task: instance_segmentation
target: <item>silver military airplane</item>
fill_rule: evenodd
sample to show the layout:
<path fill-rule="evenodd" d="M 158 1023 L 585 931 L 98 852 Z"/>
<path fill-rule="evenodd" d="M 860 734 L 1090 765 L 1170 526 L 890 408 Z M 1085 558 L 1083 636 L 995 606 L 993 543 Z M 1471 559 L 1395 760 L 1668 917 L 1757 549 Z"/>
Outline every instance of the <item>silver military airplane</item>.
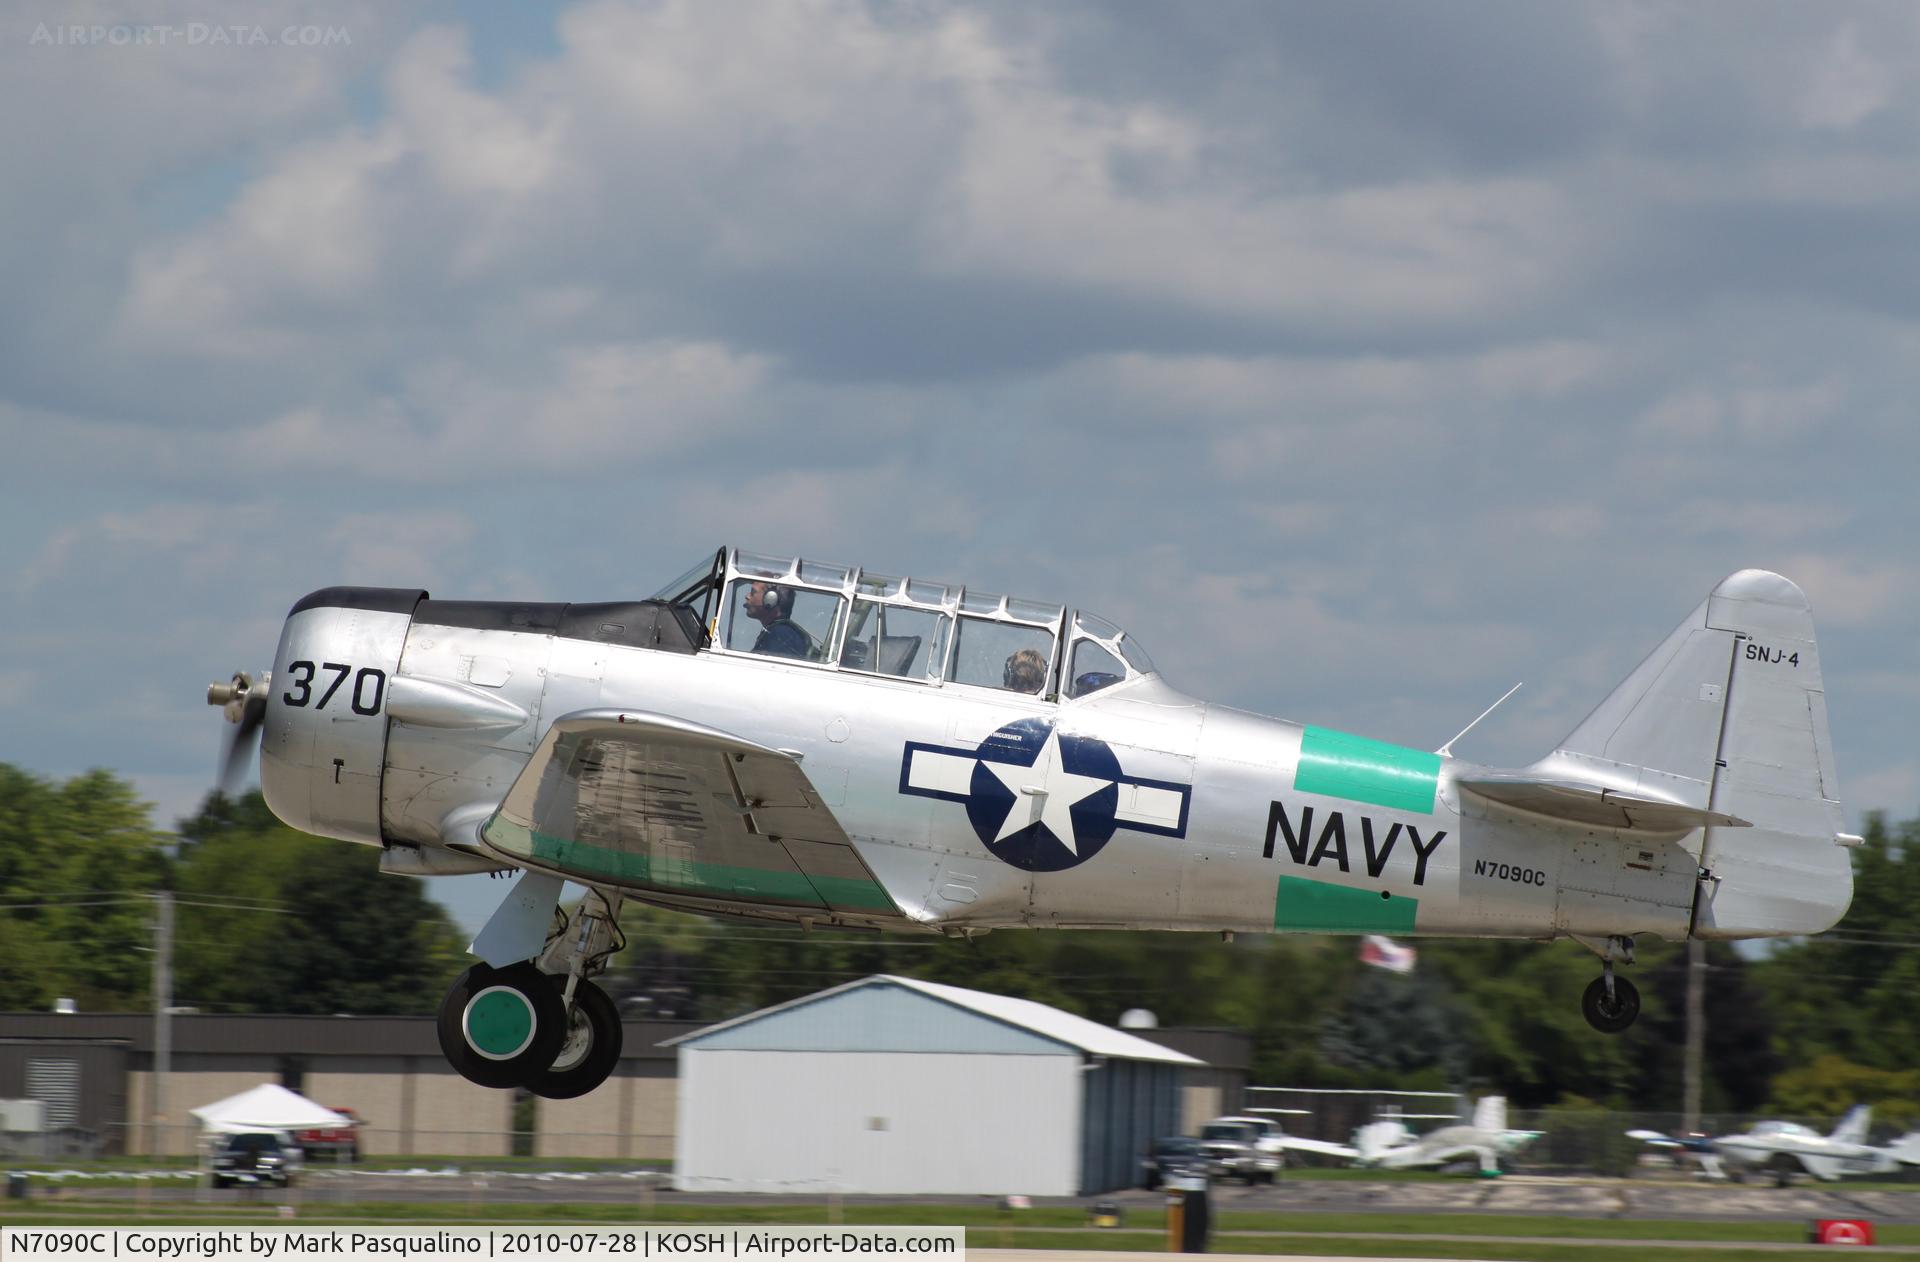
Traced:
<path fill-rule="evenodd" d="M 1910 1132 L 1884 1147 L 1867 1144 L 1872 1112 L 1868 1106 L 1856 1106 L 1843 1117 L 1832 1133 L 1824 1136 L 1806 1125 L 1780 1120 L 1761 1121 L 1743 1133 L 1714 1137 L 1697 1136 L 1677 1138 L 1652 1130 L 1631 1130 L 1625 1134 L 1657 1148 L 1675 1151 L 1694 1159 L 1708 1179 L 1744 1179 L 1750 1173 L 1770 1173 L 1779 1186 L 1787 1186 L 1794 1174 L 1802 1172 L 1828 1182 L 1847 1176 L 1894 1172 L 1904 1165 L 1920 1165 L 1920 1131 Z"/>
<path fill-rule="evenodd" d="M 1638 1015 L 1637 990 L 1613 971 L 1639 937 L 1729 939 L 1820 932 L 1845 913 L 1852 885 L 1811 613 L 1800 590 L 1780 575 L 1749 569 L 1726 578 L 1555 750 L 1528 766 L 1502 770 L 1431 752 L 1199 702 L 1166 684 L 1134 637 L 1085 610 L 817 562 L 722 549 L 647 600 L 589 605 L 432 600 L 424 590 L 337 587 L 314 592 L 292 606 L 269 674 L 240 674 L 208 691 L 233 722 L 229 775 L 260 736 L 262 790 L 273 813 L 296 829 L 379 847 L 382 871 L 421 874 L 522 870 L 442 1005 L 438 1029 L 450 1063 L 473 1082 L 561 1097 L 589 1091 L 612 1070 L 621 1030 L 613 1005 L 592 981 L 614 951 L 621 902 L 823 926 L 970 935 L 1012 926 L 1578 939 L 1604 962 L 1581 1002 L 1595 1028 L 1618 1032 Z M 565 879 L 590 891 L 570 915 L 558 906 Z"/>

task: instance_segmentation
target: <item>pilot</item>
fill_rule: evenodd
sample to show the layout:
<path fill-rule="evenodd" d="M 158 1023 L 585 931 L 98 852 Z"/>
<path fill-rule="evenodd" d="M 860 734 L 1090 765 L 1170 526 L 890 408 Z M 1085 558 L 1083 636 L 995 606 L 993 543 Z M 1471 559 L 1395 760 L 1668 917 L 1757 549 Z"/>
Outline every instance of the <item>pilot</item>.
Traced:
<path fill-rule="evenodd" d="M 1003 673 L 1003 682 L 1008 689 L 1031 694 L 1039 692 L 1045 681 L 1047 664 L 1045 659 L 1036 649 L 1026 648 L 1012 653 L 1006 661 Z"/>
<path fill-rule="evenodd" d="M 743 610 L 747 616 L 761 623 L 763 628 L 752 647 L 754 653 L 804 659 L 810 657 L 811 640 L 806 631 L 790 619 L 796 597 L 793 589 L 763 582 L 753 582 L 747 588 L 743 602 Z"/>

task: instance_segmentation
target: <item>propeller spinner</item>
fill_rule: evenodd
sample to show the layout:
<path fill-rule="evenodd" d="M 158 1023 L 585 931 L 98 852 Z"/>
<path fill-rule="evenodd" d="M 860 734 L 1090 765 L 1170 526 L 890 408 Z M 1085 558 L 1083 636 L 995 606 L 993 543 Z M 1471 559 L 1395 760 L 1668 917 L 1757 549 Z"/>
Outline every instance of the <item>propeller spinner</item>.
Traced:
<path fill-rule="evenodd" d="M 229 682 L 208 685 L 207 704 L 222 707 L 227 721 L 233 725 L 224 739 L 218 771 L 217 788 L 221 794 L 230 798 L 237 795 L 257 743 L 257 734 L 264 721 L 268 697 L 269 672 L 261 672 L 257 681 L 245 671 L 238 671 Z"/>

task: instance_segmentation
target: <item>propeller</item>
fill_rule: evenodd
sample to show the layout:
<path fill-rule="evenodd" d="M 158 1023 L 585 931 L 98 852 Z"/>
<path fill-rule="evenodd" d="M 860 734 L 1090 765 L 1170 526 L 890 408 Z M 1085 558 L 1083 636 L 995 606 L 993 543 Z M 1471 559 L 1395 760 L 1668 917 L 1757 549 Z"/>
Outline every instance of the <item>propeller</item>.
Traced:
<path fill-rule="evenodd" d="M 261 672 L 257 681 L 245 671 L 239 671 L 227 682 L 208 685 L 207 704 L 222 707 L 225 718 L 232 726 L 223 740 L 216 787 L 223 796 L 233 798 L 237 796 L 257 743 L 257 734 L 264 722 L 268 697 L 269 672 Z"/>

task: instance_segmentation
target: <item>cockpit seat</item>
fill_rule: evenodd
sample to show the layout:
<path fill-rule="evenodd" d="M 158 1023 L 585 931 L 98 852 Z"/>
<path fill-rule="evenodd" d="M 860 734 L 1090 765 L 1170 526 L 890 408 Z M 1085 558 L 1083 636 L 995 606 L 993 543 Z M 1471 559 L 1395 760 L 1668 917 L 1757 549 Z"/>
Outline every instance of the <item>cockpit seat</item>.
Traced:
<path fill-rule="evenodd" d="M 1121 682 L 1124 677 L 1116 673 L 1096 671 L 1088 671 L 1076 677 L 1069 692 L 1070 698 L 1077 698 Z"/>
<path fill-rule="evenodd" d="M 918 635 L 905 636 L 879 636 L 878 669 L 880 673 L 897 676 L 905 676 L 922 643 L 922 637 Z"/>

